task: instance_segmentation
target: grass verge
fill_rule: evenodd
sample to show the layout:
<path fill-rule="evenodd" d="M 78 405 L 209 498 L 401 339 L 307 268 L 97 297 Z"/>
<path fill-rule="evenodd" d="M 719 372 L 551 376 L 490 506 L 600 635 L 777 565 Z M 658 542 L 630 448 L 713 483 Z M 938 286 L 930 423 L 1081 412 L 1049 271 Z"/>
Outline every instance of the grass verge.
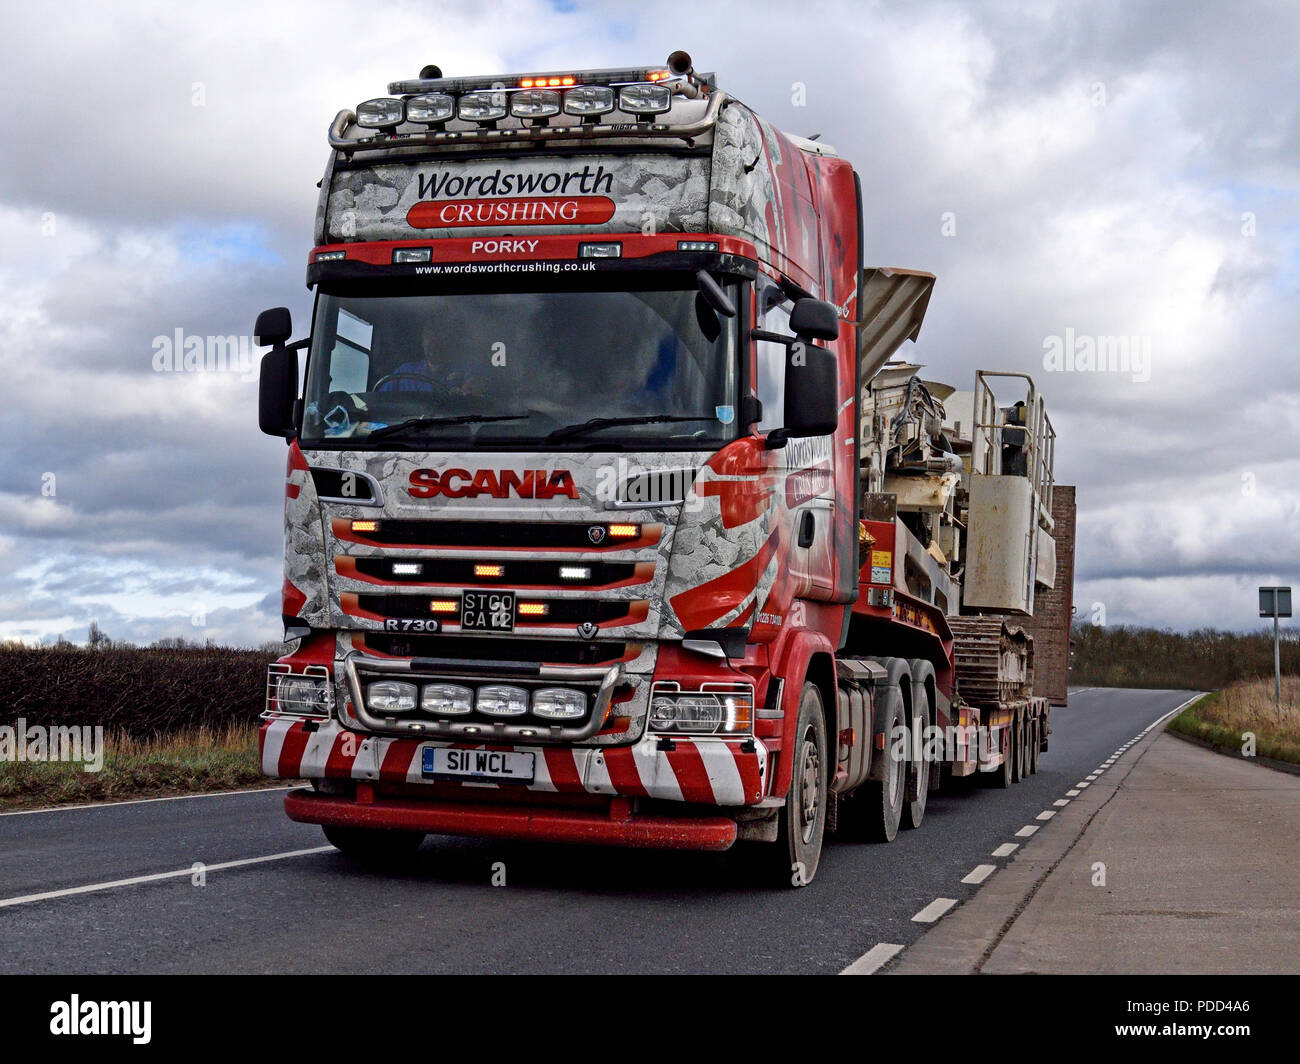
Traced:
<path fill-rule="evenodd" d="M 1282 683 L 1282 707 L 1280 716 L 1275 705 L 1273 680 L 1253 680 L 1232 685 L 1208 695 L 1187 708 L 1169 723 L 1168 729 L 1243 753 L 1248 734 L 1255 737 L 1255 755 L 1300 765 L 1300 677 L 1284 676 Z"/>
<path fill-rule="evenodd" d="M 53 761 L 30 762 L 0 761 L 0 811 L 48 806 L 134 799 L 257 787 L 272 783 L 259 769 L 256 725 L 239 724 L 216 729 L 200 728 L 142 740 L 122 732 L 107 733 L 102 771 L 88 773 L 82 763 Z"/>

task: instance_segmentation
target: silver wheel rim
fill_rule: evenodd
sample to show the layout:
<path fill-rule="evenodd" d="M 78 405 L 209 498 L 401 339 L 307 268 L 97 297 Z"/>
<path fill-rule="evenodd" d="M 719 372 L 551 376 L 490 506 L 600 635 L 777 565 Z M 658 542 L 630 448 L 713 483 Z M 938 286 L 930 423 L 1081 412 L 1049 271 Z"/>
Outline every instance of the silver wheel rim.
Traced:
<path fill-rule="evenodd" d="M 811 842 L 820 806 L 820 759 L 815 742 L 811 737 L 811 731 L 805 735 L 800 754 L 800 779 L 799 812 L 801 823 L 801 838 L 804 843 Z"/>

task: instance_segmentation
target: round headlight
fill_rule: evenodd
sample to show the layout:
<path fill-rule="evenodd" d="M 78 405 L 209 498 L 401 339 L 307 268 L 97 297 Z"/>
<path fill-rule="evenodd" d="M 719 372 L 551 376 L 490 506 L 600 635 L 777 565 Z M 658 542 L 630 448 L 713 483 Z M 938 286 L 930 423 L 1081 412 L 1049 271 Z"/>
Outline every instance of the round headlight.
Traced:
<path fill-rule="evenodd" d="M 671 730 L 676 727 L 677 719 L 677 706 L 673 699 L 666 697 L 658 697 L 652 700 L 651 713 L 651 726 L 658 730 Z"/>

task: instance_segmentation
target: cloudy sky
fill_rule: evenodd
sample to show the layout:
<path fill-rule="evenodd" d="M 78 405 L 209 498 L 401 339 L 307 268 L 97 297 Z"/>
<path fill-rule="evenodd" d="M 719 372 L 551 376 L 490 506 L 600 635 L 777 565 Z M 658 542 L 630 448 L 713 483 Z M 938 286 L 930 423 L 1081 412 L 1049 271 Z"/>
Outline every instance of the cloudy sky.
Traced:
<path fill-rule="evenodd" d="M 5 1 L 0 87 L 11 108 L 0 180 L 0 355 L 4 460 L 0 467 L 0 638 L 82 638 L 92 617 L 113 637 L 147 641 L 169 634 L 251 644 L 278 637 L 283 444 L 256 431 L 256 385 L 247 374 L 157 372 L 158 337 L 247 335 L 260 308 L 286 302 L 305 328 L 311 304 L 302 279 L 330 118 L 432 61 L 454 75 L 653 63 L 684 47 L 731 92 L 792 133 L 820 133 L 862 172 L 871 263 L 929 269 L 940 277 L 915 358 L 935 377 L 966 386 L 976 366 L 1034 372 L 1059 428 L 1058 479 L 1080 488 L 1077 602 L 1081 617 L 1173 627 L 1253 628 L 1256 584 L 1300 582 L 1300 95 L 1295 92 L 1300 9 L 1289 3 L 765 3 L 303 2 L 41 5 Z M 1120 371 L 1044 369 L 1055 342 L 1128 337 L 1139 361 Z"/>

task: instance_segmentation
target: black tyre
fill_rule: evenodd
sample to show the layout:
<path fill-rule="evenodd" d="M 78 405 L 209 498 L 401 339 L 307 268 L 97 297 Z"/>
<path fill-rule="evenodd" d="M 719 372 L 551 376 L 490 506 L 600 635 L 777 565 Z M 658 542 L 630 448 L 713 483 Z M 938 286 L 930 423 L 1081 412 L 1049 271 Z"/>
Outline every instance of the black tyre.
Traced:
<path fill-rule="evenodd" d="M 904 805 L 907 762 L 902 760 L 896 747 L 895 737 L 906 724 L 905 705 L 899 688 L 888 687 L 880 689 L 880 696 L 891 699 L 880 719 L 885 723 L 886 745 L 885 756 L 886 778 L 882 780 L 867 780 L 852 800 L 860 804 L 854 814 L 859 817 L 862 834 L 875 842 L 890 842 L 896 837 L 902 818 Z"/>
<path fill-rule="evenodd" d="M 902 826 L 908 829 L 915 829 L 921 827 L 926 809 L 931 772 L 936 770 L 926 755 L 924 731 L 930 719 L 930 707 L 924 686 L 915 686 L 913 690 L 913 703 L 911 709 L 911 720 L 907 723 L 911 733 L 912 750 L 907 773 L 909 792 L 919 794 L 917 799 L 904 801 L 902 813 Z"/>
<path fill-rule="evenodd" d="M 998 789 L 1007 789 L 1013 784 L 1013 772 L 1014 762 L 1017 754 L 1016 745 L 1016 730 L 1014 723 L 1005 728 L 1003 733 L 1006 745 L 1002 752 L 1002 762 L 999 768 L 991 774 L 991 784 Z"/>
<path fill-rule="evenodd" d="M 328 842 L 346 855 L 364 863 L 380 865 L 397 862 L 414 854 L 419 848 L 425 837 L 424 833 L 410 831 L 323 826 L 322 830 Z"/>
<path fill-rule="evenodd" d="M 1028 744 L 1026 740 L 1027 720 L 1023 717 L 1018 715 L 1013 730 L 1014 739 L 1013 774 L 1013 782 L 1020 782 L 1028 773 Z"/>
<path fill-rule="evenodd" d="M 1035 718 L 1031 723 L 1031 738 L 1029 744 L 1029 774 L 1036 774 L 1038 770 L 1038 760 L 1041 742 L 1040 728 L 1042 723 L 1040 718 Z"/>
<path fill-rule="evenodd" d="M 810 682 L 803 687 L 796 730 L 792 781 L 785 806 L 780 812 L 778 841 L 771 849 L 774 853 L 772 872 L 777 879 L 795 887 L 804 886 L 812 882 L 818 868 L 824 839 L 830 765 L 826 724 L 820 690 Z"/>

